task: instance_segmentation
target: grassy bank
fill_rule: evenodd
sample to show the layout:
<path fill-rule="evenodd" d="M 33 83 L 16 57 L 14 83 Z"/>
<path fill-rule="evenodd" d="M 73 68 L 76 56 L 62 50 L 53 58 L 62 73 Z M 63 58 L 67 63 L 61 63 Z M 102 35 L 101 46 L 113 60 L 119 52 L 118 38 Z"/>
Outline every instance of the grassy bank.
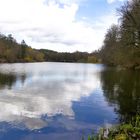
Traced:
<path fill-rule="evenodd" d="M 89 136 L 88 136 L 87 140 L 140 140 L 140 115 L 136 115 L 138 116 L 132 118 L 131 121 L 130 121 L 127 123 L 123 123 L 119 125 L 112 127 L 108 129 L 104 128 L 100 129 L 99 133 L 97 134 L 93 134 Z"/>

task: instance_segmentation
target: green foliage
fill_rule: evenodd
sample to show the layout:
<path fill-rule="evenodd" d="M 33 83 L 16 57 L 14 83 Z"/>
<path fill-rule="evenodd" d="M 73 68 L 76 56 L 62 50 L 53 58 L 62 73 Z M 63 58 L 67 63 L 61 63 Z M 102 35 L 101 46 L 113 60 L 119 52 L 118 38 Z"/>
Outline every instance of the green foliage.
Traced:
<path fill-rule="evenodd" d="M 22 40 L 21 45 L 21 58 L 24 60 L 26 53 L 26 47 L 28 47 L 25 42 L 26 41 Z"/>
<path fill-rule="evenodd" d="M 70 53 L 66 52 L 59 52 L 43 49 L 39 50 L 33 49 L 26 44 L 24 40 L 22 40 L 21 44 L 17 43 L 15 39 L 13 38 L 11 34 L 7 36 L 0 34 L 0 63 L 9 62 L 9 63 L 18 62 L 39 62 L 43 61 L 58 62 L 70 62 L 87 63 L 97 63 L 98 61 L 97 53 L 95 51 L 94 53 L 80 52 L 77 51 L 77 52 Z"/>
<path fill-rule="evenodd" d="M 102 60 L 102 62 L 107 64 L 109 65 L 118 66 L 118 65 L 123 67 L 135 69 L 140 69 L 140 19 L 140 0 L 133 0 L 129 2 L 126 2 L 118 11 L 118 12 L 120 15 L 120 21 L 121 21 L 119 26 L 115 25 L 111 26 L 111 27 L 107 32 L 105 37 L 104 44 L 100 52 L 100 56 Z"/>
<path fill-rule="evenodd" d="M 112 127 L 113 128 L 106 129 L 102 128 L 99 132 L 99 133 L 94 135 L 88 136 L 88 140 L 136 140 L 140 138 L 140 115 L 135 115 L 137 116 L 133 117 L 129 123 L 120 124 L 120 125 Z"/>
<path fill-rule="evenodd" d="M 88 56 L 88 58 L 87 62 L 90 63 L 98 63 L 98 60 L 96 56 Z"/>
<path fill-rule="evenodd" d="M 45 56 L 45 61 L 56 62 L 71 62 L 86 63 L 96 63 L 98 62 L 98 58 L 95 56 L 98 54 L 94 53 L 81 52 L 77 52 L 79 51 L 71 53 L 65 52 L 58 52 L 49 50 L 41 49 L 40 52 L 42 52 Z"/>
<path fill-rule="evenodd" d="M 22 44 L 17 43 L 15 39 L 13 38 L 11 34 L 7 36 L 0 34 L 0 62 L 7 62 L 11 63 L 16 62 L 27 62 L 40 61 L 44 61 L 44 54 L 37 50 L 31 48 L 26 44 L 24 40 L 20 43 Z"/>
<path fill-rule="evenodd" d="M 33 49 L 26 44 L 24 40 L 22 40 L 21 44 L 17 43 L 15 39 L 13 38 L 11 34 L 7 36 L 0 34 L 0 62 L 4 63 L 5 62 L 13 63 L 14 62 L 39 62 L 43 61 L 58 62 L 70 62 L 87 63 L 97 63 L 98 61 L 97 53 L 77 52 L 79 51 L 72 53 L 63 52 L 59 52 L 43 49 L 39 50 Z"/>

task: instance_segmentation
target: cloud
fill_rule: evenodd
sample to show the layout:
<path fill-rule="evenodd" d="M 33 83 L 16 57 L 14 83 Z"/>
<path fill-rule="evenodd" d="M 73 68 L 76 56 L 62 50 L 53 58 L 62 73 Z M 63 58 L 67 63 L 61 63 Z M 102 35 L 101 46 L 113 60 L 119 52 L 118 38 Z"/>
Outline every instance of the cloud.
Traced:
<path fill-rule="evenodd" d="M 42 48 L 51 49 L 59 51 L 70 51 L 70 52 L 78 50 L 81 51 L 88 51 L 90 52 L 100 48 L 104 37 L 105 30 L 101 30 L 94 25 L 95 21 L 94 21 L 93 25 L 85 21 L 87 20 L 76 20 L 76 16 L 79 9 L 80 3 L 87 0 L 46 0 L 48 1 L 40 0 L 11 0 L 13 1 L 5 0 L 0 0 L 0 32 L 7 34 L 11 34 L 20 42 L 23 38 L 26 42 L 26 43 L 36 48 Z M 102 29 L 106 26 L 102 24 Z M 110 25 L 109 21 L 107 24 Z M 105 20 L 102 22 L 105 22 L 106 18 Z"/>
<path fill-rule="evenodd" d="M 98 68 L 96 67 L 87 71 L 85 74 L 85 70 L 82 65 L 73 66 L 68 64 L 58 66 L 55 64 L 50 67 L 49 63 L 44 65 L 32 64 L 28 64 L 22 65 L 18 64 L 12 65 L 3 65 L 0 69 L 1 73 L 11 73 L 11 69 L 13 74 L 16 73 L 18 77 L 16 82 L 13 85 L 11 89 L 5 88 L 0 89 L 0 107 L 1 105 L 0 112 L 1 112 L 0 117 L 0 122 L 5 121 L 16 125 L 15 123 L 19 124 L 23 123 L 27 128 L 32 130 L 42 128 L 48 124 L 42 120 L 42 116 L 47 114 L 49 118 L 58 114 L 61 114 L 70 118 L 74 118 L 75 116 L 72 106 L 74 101 L 79 101 L 82 97 L 89 96 L 94 90 L 100 86 L 99 75 L 95 72 L 98 72 Z M 26 72 L 27 78 L 25 77 L 24 83 L 20 81 L 20 75 Z"/>

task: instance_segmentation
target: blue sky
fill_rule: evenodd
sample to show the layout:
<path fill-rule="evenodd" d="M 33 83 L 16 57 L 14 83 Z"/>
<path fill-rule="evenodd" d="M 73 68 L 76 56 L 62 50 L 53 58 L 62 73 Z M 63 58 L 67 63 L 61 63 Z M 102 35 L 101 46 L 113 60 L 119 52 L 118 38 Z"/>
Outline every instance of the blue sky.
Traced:
<path fill-rule="evenodd" d="M 81 4 L 80 3 L 79 9 L 77 13 L 77 16 L 80 17 L 87 17 L 92 20 L 94 20 L 99 17 L 102 16 L 106 15 L 113 11 L 115 12 L 115 9 L 121 6 L 122 4 L 122 2 L 120 1 L 116 1 L 109 4 L 107 1 L 108 0 L 88 0 L 86 1 Z"/>
<path fill-rule="evenodd" d="M 113 24 L 118 24 L 118 18 L 116 8 L 118 8 L 123 4 L 125 0 L 11 0 L 13 1 L 5 0 L 0 0 L 0 32 L 6 34 L 12 34 L 16 39 L 19 43 L 23 38 L 27 44 L 33 47 L 38 49 L 42 48 L 54 50 L 62 52 L 66 52 L 83 51 L 91 52 L 98 49 L 102 46 L 105 33 L 108 28 Z"/>

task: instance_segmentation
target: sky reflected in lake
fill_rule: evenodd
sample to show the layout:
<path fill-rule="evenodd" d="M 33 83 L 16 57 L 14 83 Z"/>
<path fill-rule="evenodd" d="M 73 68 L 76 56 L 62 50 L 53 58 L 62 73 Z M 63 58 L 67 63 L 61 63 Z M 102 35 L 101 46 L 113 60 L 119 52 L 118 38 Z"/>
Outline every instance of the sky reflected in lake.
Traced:
<path fill-rule="evenodd" d="M 0 67 L 0 134 L 0 140 L 20 140 L 28 140 L 32 139 L 37 140 L 43 140 L 48 139 L 55 140 L 62 139 L 60 140 L 70 139 L 74 140 L 81 139 L 82 135 L 86 136 L 93 131 L 104 125 L 108 125 L 117 122 L 117 115 L 114 111 L 114 107 L 109 105 L 105 98 L 103 94 L 100 77 L 101 77 L 101 73 L 104 69 L 103 65 L 83 64 L 57 63 L 30 63 L 20 64 L 1 64 Z"/>

